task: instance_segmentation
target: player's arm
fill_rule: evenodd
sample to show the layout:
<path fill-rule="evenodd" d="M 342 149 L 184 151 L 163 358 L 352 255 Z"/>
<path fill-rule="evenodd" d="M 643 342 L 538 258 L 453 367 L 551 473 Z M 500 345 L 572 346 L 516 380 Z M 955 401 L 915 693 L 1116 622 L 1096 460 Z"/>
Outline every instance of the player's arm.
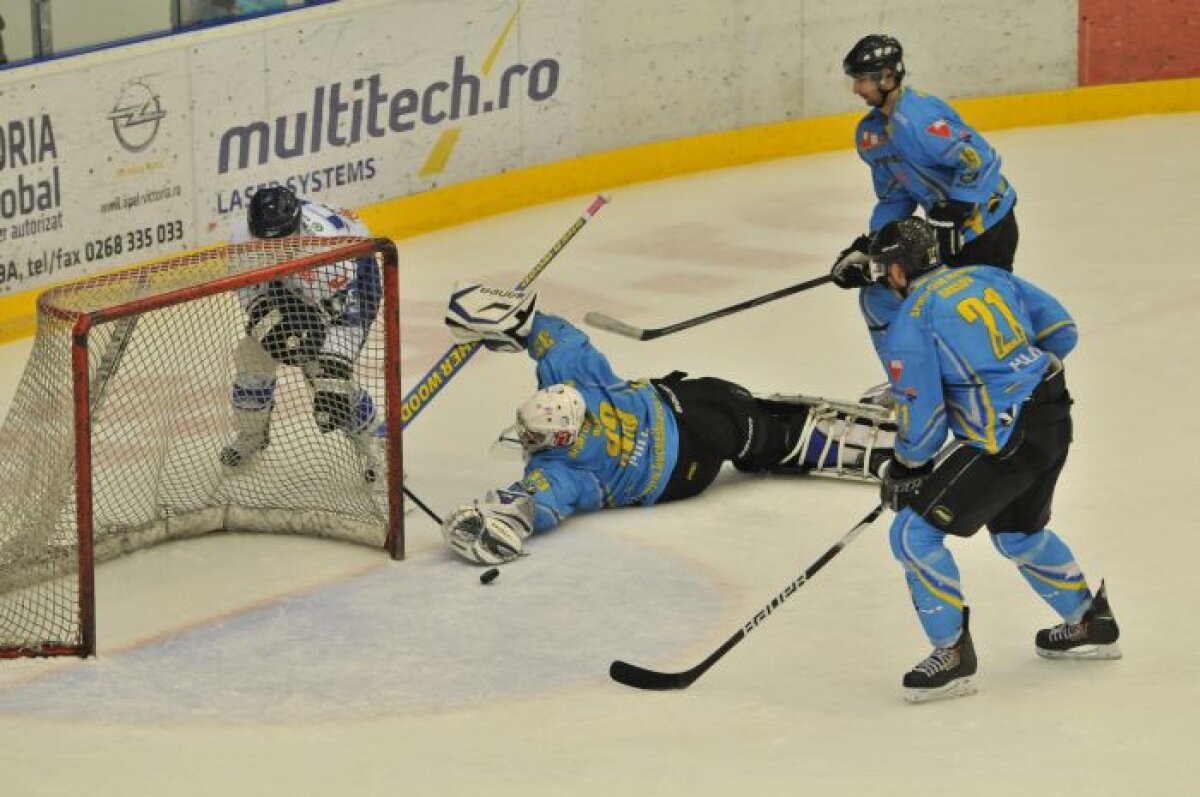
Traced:
<path fill-rule="evenodd" d="M 1041 350 L 1049 352 L 1063 359 L 1074 349 L 1078 341 L 1078 331 L 1074 319 L 1058 299 L 1036 286 L 1014 275 L 1010 277 L 1015 285 L 1033 324 L 1031 343 Z"/>
<path fill-rule="evenodd" d="M 367 330 L 375 322 L 381 304 L 383 291 L 381 272 L 378 264 L 373 256 L 356 259 L 353 263 L 355 277 L 347 288 L 344 306 L 340 315 L 340 323 L 357 326 Z"/>
<path fill-rule="evenodd" d="M 904 130 L 897 144 L 903 148 L 917 151 L 919 158 L 950 170 L 953 176 L 946 190 L 945 200 L 974 205 L 985 201 L 994 188 L 994 180 L 1001 166 L 1000 156 L 984 138 L 968 125 L 945 103 L 936 103 L 922 108 L 917 117 Z"/>
<path fill-rule="evenodd" d="M 593 474 L 553 462 L 547 468 L 529 467 L 523 479 L 507 488 L 489 491 L 484 500 L 462 506 L 445 517 L 442 526 L 443 536 L 450 548 L 461 557 L 476 564 L 493 565 L 512 561 L 523 555 L 523 543 L 531 534 L 547 531 L 575 512 L 598 509 L 603 506 L 603 491 Z"/>
<path fill-rule="evenodd" d="M 606 491 L 596 476 L 592 472 L 559 462 L 537 463 L 536 458 L 526 469 L 525 477 L 511 488 L 531 495 L 534 505 L 533 532 L 540 533 L 551 530 L 567 518 L 580 512 L 595 511 L 604 507 Z"/>
<path fill-rule="evenodd" d="M 951 177 L 942 195 L 928 211 L 928 221 L 937 229 L 945 251 L 956 253 L 962 248 L 964 230 L 969 227 L 982 232 L 980 218 L 986 201 L 993 189 L 1000 169 L 1000 158 L 987 141 L 968 125 L 948 105 L 930 99 L 900 136 L 897 145 L 914 154 L 912 160 L 942 167 L 950 171 Z"/>
<path fill-rule="evenodd" d="M 537 364 L 537 374 L 539 387 L 566 382 L 579 382 L 602 385 L 614 385 L 625 381 L 616 375 L 606 357 L 591 342 L 586 334 L 565 319 L 539 311 L 535 316 L 527 344 L 527 351 Z"/>
<path fill-rule="evenodd" d="M 911 216 L 917 206 L 916 198 L 906 190 L 887 167 L 873 162 L 872 154 L 878 145 L 882 145 L 886 137 L 877 127 L 877 123 L 871 121 L 871 117 L 866 117 L 856 126 L 855 139 L 857 153 L 870 170 L 874 190 L 877 200 L 869 220 L 868 235 L 873 234 L 888 222 Z M 853 245 L 839 256 L 839 260 L 853 249 Z"/>
<path fill-rule="evenodd" d="M 873 185 L 877 200 L 869 221 L 869 230 L 872 235 L 889 222 L 900 220 L 913 214 L 918 206 L 916 199 L 900 183 L 889 170 L 875 165 L 871 166 Z"/>
<path fill-rule="evenodd" d="M 911 340 L 898 346 L 890 347 L 888 369 L 896 404 L 897 433 L 894 457 L 909 468 L 917 468 L 930 462 L 945 441 L 948 427 L 939 362 L 933 346 L 923 347 L 912 346 Z"/>
<path fill-rule="evenodd" d="M 881 488 L 881 503 L 899 512 L 928 475 L 933 471 L 934 457 L 945 439 L 948 428 L 939 367 L 934 350 L 930 347 L 912 346 L 915 331 L 910 327 L 903 330 L 908 345 L 891 347 L 889 366 L 891 386 L 896 399 L 895 409 L 897 429 L 892 456 L 880 469 Z"/>
<path fill-rule="evenodd" d="M 868 330 L 872 344 L 886 374 L 888 365 L 884 346 L 889 328 L 902 302 L 892 291 L 880 287 L 863 289 L 859 294 L 859 306 Z"/>

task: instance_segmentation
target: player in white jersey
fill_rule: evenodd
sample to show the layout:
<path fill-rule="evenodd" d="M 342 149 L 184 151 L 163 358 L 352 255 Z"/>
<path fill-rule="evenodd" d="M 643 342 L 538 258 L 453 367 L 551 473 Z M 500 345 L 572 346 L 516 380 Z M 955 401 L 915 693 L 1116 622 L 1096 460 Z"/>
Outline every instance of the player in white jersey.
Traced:
<path fill-rule="evenodd" d="M 246 333 L 234 350 L 235 376 L 232 389 L 234 439 L 220 452 L 221 463 L 230 468 L 243 467 L 270 444 L 270 429 L 279 365 L 299 367 L 311 391 L 314 422 L 322 433 L 341 432 L 351 440 L 362 457 L 364 479 L 374 481 L 381 476 L 382 456 L 375 436 L 376 414 L 373 398 L 353 378 L 353 367 L 378 312 L 382 294 L 381 272 L 373 256 L 326 265 L 283 279 L 239 291 L 239 299 L 247 315 Z M 326 237 L 370 235 L 366 227 L 350 212 L 299 198 L 287 187 L 275 186 L 258 189 L 249 202 L 246 228 L 233 236 L 234 243 L 252 239 L 278 239 L 293 235 Z"/>

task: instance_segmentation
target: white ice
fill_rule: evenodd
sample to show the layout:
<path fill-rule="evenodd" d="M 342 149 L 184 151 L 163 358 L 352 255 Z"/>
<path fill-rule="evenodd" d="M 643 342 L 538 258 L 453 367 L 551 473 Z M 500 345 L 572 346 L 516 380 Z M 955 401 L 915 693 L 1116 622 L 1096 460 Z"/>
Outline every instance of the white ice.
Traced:
<path fill-rule="evenodd" d="M 1047 662 L 1033 655 L 1033 632 L 1058 621 L 982 536 L 956 542 L 980 662 L 979 695 L 917 707 L 901 701 L 898 678 L 928 651 L 888 544 L 886 515 L 687 691 L 645 694 L 609 682 L 607 666 L 615 657 L 659 668 L 689 668 L 735 631 L 875 504 L 872 487 L 812 479 L 748 478 L 731 471 L 696 501 L 579 517 L 529 545 L 530 554 L 486 587 L 443 548 L 436 526 L 419 513 L 409 515 L 408 560 L 394 564 L 373 550 L 324 541 L 223 535 L 142 552 L 100 567 L 98 659 L 0 662 L 0 793 L 6 796 L 325 795 L 851 795 L 1198 795 L 1200 714 L 1197 560 L 1195 399 L 1200 393 L 1200 271 L 1196 255 L 1199 115 L 1189 114 L 992 133 L 1020 195 L 1018 273 L 1059 295 L 1078 318 L 1082 342 L 1068 362 L 1078 433 L 1051 524 L 1070 542 L 1093 585 L 1106 578 L 1127 657 L 1117 662 Z M 664 325 L 825 273 L 831 257 L 862 229 L 870 208 L 868 172 L 850 150 L 613 189 L 613 199 L 539 279 L 542 307 L 576 321 L 596 309 L 643 326 Z M 850 398 L 882 378 L 851 295 L 828 287 L 644 344 L 594 332 L 620 373 L 648 377 L 677 369 L 729 378 L 754 389 Z M 455 279 L 513 284 L 588 204 L 583 196 L 402 242 L 405 384 L 422 374 L 450 343 L 440 320 L 445 297 Z M 410 487 L 441 513 L 513 478 L 520 462 L 491 455 L 489 444 L 533 385 L 532 366 L 524 356 L 483 353 L 416 419 L 405 439 Z M 27 340 L 0 348 L 0 409 L 6 408 L 31 344 Z"/>

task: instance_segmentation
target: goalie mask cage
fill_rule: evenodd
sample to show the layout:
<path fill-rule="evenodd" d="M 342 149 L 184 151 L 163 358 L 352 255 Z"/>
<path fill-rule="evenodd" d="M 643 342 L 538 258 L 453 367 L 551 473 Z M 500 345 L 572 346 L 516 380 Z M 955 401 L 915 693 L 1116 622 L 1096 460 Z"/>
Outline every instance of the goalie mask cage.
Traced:
<path fill-rule="evenodd" d="M 0 434 L 0 658 L 94 654 L 96 649 L 94 563 L 164 541 L 224 530 L 312 535 L 385 548 L 397 560 L 404 556 L 401 477 L 398 267 L 395 245 L 387 239 L 293 237 L 217 247 L 54 288 L 39 297 L 36 339 Z M 314 420 L 312 386 L 298 367 L 278 365 L 267 447 L 236 468 L 221 464 L 221 451 L 235 437 L 232 397 L 235 346 L 245 337 L 247 318 L 238 296 L 268 282 L 312 279 L 314 268 L 362 258 L 375 258 L 383 275 L 380 307 L 356 361 L 351 383 L 370 395 L 376 408 L 370 441 L 384 467 L 372 482 L 364 477 L 362 436 L 339 430 L 322 433 Z"/>

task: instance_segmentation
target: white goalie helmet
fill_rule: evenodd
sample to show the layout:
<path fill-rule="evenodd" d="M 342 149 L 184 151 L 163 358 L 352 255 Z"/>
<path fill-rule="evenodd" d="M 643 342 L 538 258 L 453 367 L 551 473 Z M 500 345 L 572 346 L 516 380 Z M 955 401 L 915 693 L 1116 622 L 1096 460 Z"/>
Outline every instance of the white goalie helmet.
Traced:
<path fill-rule="evenodd" d="M 515 429 L 516 435 L 526 452 L 533 452 L 555 447 L 572 445 L 577 438 L 586 414 L 586 404 L 582 395 L 575 387 L 565 384 L 556 384 L 538 391 L 517 408 Z"/>

